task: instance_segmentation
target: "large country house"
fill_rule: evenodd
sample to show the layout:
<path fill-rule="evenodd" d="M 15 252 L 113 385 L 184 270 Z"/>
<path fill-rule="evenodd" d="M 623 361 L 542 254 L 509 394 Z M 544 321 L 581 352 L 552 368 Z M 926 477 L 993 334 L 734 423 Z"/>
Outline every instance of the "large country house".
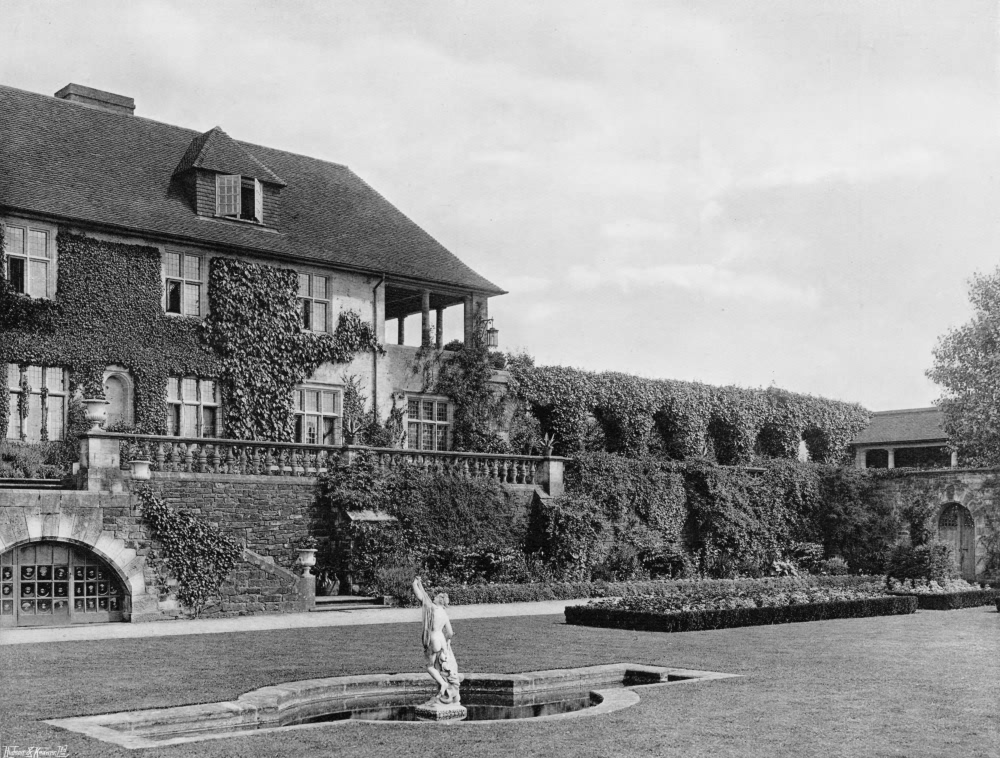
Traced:
<path fill-rule="evenodd" d="M 459 456 L 452 448 L 452 406 L 427 381 L 428 354 L 440 361 L 445 318 L 460 318 L 466 343 L 489 334 L 487 299 L 504 291 L 468 267 L 344 165 L 238 141 L 218 127 L 201 132 L 138 117 L 131 98 L 70 83 L 52 97 L 0 86 L 0 382 L 0 424 L 8 444 L 56 443 L 84 423 L 75 480 L 57 490 L 0 488 L 0 627 L 156 618 L 175 612 L 146 557 L 150 545 L 129 490 L 143 480 L 168 502 L 194 508 L 244 545 L 243 564 L 224 593 L 220 613 L 299 611 L 313 604 L 313 579 L 296 565 L 297 544 L 306 532 L 317 474 L 331 455 L 347 455 L 355 426 L 344 422 L 349 404 L 379 421 L 395 418 L 393 449 L 430 465 L 470 468 L 531 492 L 547 475 L 525 456 Z M 405 318 L 421 313 L 419 338 L 404 344 Z M 381 345 L 387 326 L 398 344 Z M 88 403 L 88 420 L 81 419 L 80 401 Z"/>
<path fill-rule="evenodd" d="M 401 344 L 405 317 L 422 313 L 422 344 L 441 346 L 445 309 L 460 304 L 466 339 L 487 317 L 487 299 L 504 291 L 468 267 L 345 166 L 235 140 L 218 127 L 202 133 L 137 117 L 132 99 L 70 83 L 51 97 L 0 87 L 0 219 L 4 231 L 5 275 L 10 290 L 36 302 L 75 298 L 67 307 L 87 306 L 112 311 L 117 288 L 123 284 L 134 297 L 151 254 L 157 261 L 156 302 L 140 303 L 141 313 L 122 312 L 123 321 L 147 319 L 148 328 L 124 329 L 123 344 L 112 344 L 108 334 L 92 335 L 90 356 L 81 344 L 45 350 L 31 337 L 1 346 L 11 408 L 26 407 L 26 414 L 8 413 L 7 439 L 59 439 L 66 424 L 66 392 L 75 370 L 80 380 L 99 363 L 109 403 L 109 422 L 186 436 L 215 436 L 227 412 L 227 398 L 205 369 L 211 356 L 186 354 L 177 346 L 157 343 L 185 330 L 155 324 L 152 317 L 181 321 L 202 321 L 212 310 L 212 262 L 224 258 L 295 271 L 301 329 L 318 334 L 333 334 L 341 312 L 352 310 L 382 338 L 386 321 L 396 321 Z M 409 419 L 408 446 L 433 450 L 448 448 L 448 410 L 441 398 L 419 396 L 421 386 L 410 367 L 415 348 L 389 344 L 384 356 L 372 351 L 357 354 L 347 365 L 321 362 L 295 391 L 297 441 L 339 444 L 344 376 L 356 377 L 362 391 L 384 414 L 396 397 Z M 165 392 L 160 371 L 147 369 L 147 353 L 172 353 L 173 360 L 163 361 L 167 379 Z M 86 282 L 66 282 L 72 274 Z"/>

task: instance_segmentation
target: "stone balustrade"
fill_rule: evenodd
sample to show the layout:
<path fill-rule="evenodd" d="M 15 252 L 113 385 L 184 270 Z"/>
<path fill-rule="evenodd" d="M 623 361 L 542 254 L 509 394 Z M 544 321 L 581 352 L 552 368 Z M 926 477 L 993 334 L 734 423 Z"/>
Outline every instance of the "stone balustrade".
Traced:
<path fill-rule="evenodd" d="M 387 470 L 413 465 L 424 471 L 474 478 L 491 478 L 508 487 L 540 488 L 552 496 L 562 494 L 564 458 L 445 451 L 437 452 L 347 445 L 339 447 L 317 445 L 206 438 L 92 432 L 81 436 L 81 469 L 85 474 L 85 487 L 94 490 L 114 489 L 112 480 L 123 478 L 121 472 L 133 469 L 131 461 L 148 461 L 151 472 L 197 474 L 227 474 L 248 476 L 311 477 L 324 473 L 332 460 L 338 458 L 350 461 L 362 451 L 371 450 L 381 468 Z"/>

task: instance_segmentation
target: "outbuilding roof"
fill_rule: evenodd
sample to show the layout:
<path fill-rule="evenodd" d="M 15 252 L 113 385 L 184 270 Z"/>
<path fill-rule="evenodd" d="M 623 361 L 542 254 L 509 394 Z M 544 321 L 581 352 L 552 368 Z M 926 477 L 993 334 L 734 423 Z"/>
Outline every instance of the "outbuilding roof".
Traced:
<path fill-rule="evenodd" d="M 943 415 L 937 407 L 895 410 L 874 413 L 869 426 L 851 442 L 855 445 L 885 444 L 889 443 L 944 442 L 948 439 L 943 427 Z"/>
<path fill-rule="evenodd" d="M 0 208 L 10 211 L 33 212 L 77 222 L 95 224 L 137 234 L 150 234 L 285 258 L 314 261 L 318 264 L 452 286 L 491 295 L 505 292 L 466 265 L 345 166 L 292 153 L 233 140 L 220 129 L 204 133 L 0 85 Z M 277 230 L 198 216 L 172 176 L 187 160 L 189 167 L 214 160 L 217 149 L 226 151 L 228 161 L 237 147 L 241 157 L 268 173 L 257 178 L 282 185 L 280 221 Z"/>

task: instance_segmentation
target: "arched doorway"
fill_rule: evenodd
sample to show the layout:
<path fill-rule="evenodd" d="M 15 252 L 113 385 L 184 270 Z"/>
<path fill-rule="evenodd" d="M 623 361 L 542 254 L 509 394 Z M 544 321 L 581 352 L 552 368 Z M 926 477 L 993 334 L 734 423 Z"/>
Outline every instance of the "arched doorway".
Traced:
<path fill-rule="evenodd" d="M 974 580 L 976 575 L 975 544 L 975 530 L 974 521 L 969 510 L 958 503 L 950 503 L 945 506 L 939 518 L 938 527 L 938 538 L 952 548 L 955 561 L 963 579 Z"/>
<path fill-rule="evenodd" d="M 40 541 L 15 547 L 0 555 L 0 627 L 58 626 L 72 624 L 123 621 L 128 597 L 121 582 L 107 563 L 92 552 L 81 547 L 52 541 Z"/>

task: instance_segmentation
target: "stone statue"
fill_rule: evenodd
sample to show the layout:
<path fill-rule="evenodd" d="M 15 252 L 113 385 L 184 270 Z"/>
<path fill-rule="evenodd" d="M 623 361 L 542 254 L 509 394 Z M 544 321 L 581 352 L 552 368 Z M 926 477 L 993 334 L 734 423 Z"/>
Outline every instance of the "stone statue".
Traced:
<path fill-rule="evenodd" d="M 420 577 L 416 577 L 413 582 L 413 591 L 422 604 L 423 614 L 423 625 L 422 640 L 429 674 L 440 687 L 439 694 L 430 702 L 446 705 L 460 705 L 459 687 L 460 683 L 457 664 L 451 648 L 451 639 L 454 633 L 445 609 L 449 601 L 447 594 L 439 593 L 432 601 L 424 589 Z"/>

